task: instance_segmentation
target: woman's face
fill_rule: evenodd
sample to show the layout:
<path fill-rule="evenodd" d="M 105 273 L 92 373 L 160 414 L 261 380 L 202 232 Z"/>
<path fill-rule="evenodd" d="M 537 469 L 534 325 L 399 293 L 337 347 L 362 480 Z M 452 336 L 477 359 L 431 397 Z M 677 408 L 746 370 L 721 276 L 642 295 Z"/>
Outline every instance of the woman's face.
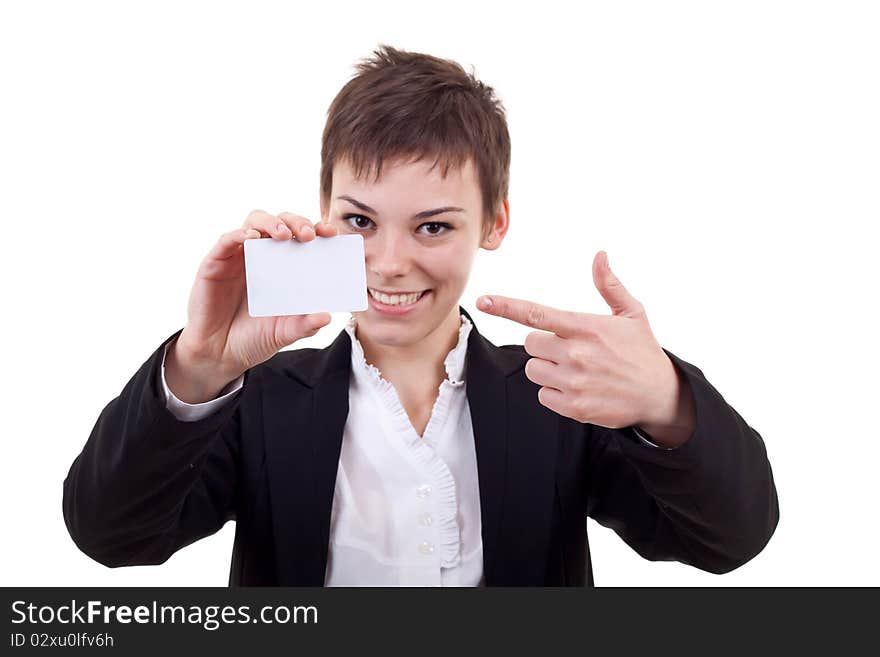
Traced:
<path fill-rule="evenodd" d="M 440 165 L 429 171 L 433 158 L 414 162 L 402 160 L 383 163 L 382 176 L 377 182 L 356 179 L 348 161 L 335 164 L 329 208 L 322 207 L 322 217 L 337 226 L 342 234 L 361 234 L 364 239 L 368 308 L 355 314 L 359 336 L 367 335 L 373 343 L 397 347 L 415 346 L 442 326 L 458 326 L 458 304 L 469 276 L 478 247 L 496 249 L 507 229 L 507 201 L 488 234 L 483 227 L 481 191 L 478 184 L 476 170 L 470 160 L 459 170 L 451 168 L 443 179 Z"/>

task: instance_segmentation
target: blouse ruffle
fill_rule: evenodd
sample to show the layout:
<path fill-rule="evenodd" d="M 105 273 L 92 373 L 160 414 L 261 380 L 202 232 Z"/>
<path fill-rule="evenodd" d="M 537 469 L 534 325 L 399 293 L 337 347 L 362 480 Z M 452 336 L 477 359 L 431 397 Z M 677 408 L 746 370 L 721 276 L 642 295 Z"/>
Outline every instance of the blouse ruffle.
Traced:
<path fill-rule="evenodd" d="M 458 523 L 458 507 L 455 480 L 446 463 L 430 444 L 437 437 L 445 424 L 454 392 L 464 386 L 464 371 L 467 342 L 473 324 L 462 314 L 457 344 L 443 360 L 447 378 L 442 381 L 423 437 L 418 435 L 400 401 L 393 384 L 383 378 L 379 369 L 367 362 L 362 346 L 356 336 L 356 318 L 352 314 L 345 327 L 351 341 L 352 370 L 360 382 L 370 386 L 377 394 L 389 414 L 391 424 L 398 435 L 403 437 L 414 459 L 428 474 L 436 486 L 438 505 L 438 532 L 440 537 L 441 567 L 454 567 L 460 564 L 460 529 Z"/>

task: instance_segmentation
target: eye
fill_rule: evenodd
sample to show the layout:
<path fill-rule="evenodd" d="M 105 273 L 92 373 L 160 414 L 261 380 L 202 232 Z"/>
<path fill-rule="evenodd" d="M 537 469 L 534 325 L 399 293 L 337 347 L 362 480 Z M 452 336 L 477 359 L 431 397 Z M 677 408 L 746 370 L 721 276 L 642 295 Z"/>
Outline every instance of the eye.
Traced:
<path fill-rule="evenodd" d="M 343 216 L 343 220 L 347 222 L 353 228 L 360 230 L 367 229 L 373 222 L 368 218 L 362 215 L 354 214 L 348 214 Z M 349 221 L 352 219 L 356 220 L 353 222 Z"/>
<path fill-rule="evenodd" d="M 419 226 L 419 230 L 424 227 L 429 227 L 428 231 L 425 234 L 432 236 L 440 236 L 453 229 L 453 228 L 450 224 L 442 222 L 428 222 Z"/>

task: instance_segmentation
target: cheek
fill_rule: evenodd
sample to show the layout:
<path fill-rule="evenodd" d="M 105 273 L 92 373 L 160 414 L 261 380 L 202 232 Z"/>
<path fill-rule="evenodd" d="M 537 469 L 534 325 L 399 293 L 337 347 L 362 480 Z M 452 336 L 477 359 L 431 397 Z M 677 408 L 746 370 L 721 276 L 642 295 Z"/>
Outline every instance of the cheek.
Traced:
<path fill-rule="evenodd" d="M 458 247 L 447 249 L 437 249 L 420 259 L 420 266 L 438 285 L 447 288 L 453 288 L 457 290 L 464 287 L 470 274 L 474 253 L 469 249 Z"/>

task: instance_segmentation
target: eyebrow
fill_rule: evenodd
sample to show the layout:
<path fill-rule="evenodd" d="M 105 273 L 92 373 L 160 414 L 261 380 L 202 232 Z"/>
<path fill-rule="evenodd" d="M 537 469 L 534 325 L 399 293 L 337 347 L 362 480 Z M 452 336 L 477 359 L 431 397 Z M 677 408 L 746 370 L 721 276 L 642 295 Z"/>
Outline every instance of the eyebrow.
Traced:
<path fill-rule="evenodd" d="M 414 215 L 411 219 L 425 219 L 440 214 L 448 212 L 464 212 L 464 209 L 456 206 L 445 206 L 443 207 L 422 211 Z M 337 199 L 346 201 L 354 205 L 363 211 L 376 215 L 379 213 L 369 206 L 347 195 L 340 195 Z"/>

